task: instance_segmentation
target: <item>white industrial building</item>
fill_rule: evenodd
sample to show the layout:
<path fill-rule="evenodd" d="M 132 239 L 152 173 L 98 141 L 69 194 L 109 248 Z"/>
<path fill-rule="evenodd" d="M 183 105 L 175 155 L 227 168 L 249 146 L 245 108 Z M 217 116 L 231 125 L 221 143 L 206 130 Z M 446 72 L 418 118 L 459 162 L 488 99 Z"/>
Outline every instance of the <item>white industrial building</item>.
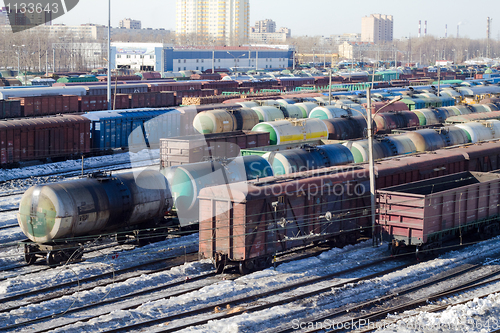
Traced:
<path fill-rule="evenodd" d="M 286 45 L 273 46 L 269 45 L 230 47 L 217 46 L 213 47 L 197 47 L 185 46 L 175 47 L 171 44 L 153 43 L 112 43 L 112 68 L 124 68 L 133 70 L 175 72 L 190 70 L 196 70 L 205 71 L 213 68 L 215 69 L 246 68 L 269 69 L 283 69 L 292 66 L 293 56 L 293 48 Z"/>

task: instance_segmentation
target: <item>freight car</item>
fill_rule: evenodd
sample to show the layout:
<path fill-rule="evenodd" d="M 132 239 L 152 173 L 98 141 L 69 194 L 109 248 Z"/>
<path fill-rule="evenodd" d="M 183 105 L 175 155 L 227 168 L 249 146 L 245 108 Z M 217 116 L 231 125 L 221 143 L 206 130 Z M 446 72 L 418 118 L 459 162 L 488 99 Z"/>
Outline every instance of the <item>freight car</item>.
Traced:
<path fill-rule="evenodd" d="M 384 239 L 388 241 L 393 254 L 398 254 L 401 250 L 426 251 L 442 247 L 443 243 L 451 239 L 459 239 L 462 244 L 462 238 L 470 234 L 477 234 L 484 239 L 496 235 L 500 232 L 499 218 L 500 214 L 500 174 L 494 173 L 469 172 L 468 171 L 426 180 L 390 187 L 377 191 L 378 223 Z"/>
<path fill-rule="evenodd" d="M 159 109 L 150 108 L 125 110 L 88 112 L 82 115 L 61 115 L 39 118 L 28 118 L 4 120 L 0 121 L 0 167 L 12 167 L 28 161 L 54 159 L 64 159 L 108 153 L 113 149 L 126 149 L 139 150 L 158 146 L 160 138 L 173 137 L 196 134 L 192 125 L 196 112 L 196 108 L 167 108 Z"/>
<path fill-rule="evenodd" d="M 160 169 L 165 169 L 170 167 L 199 162 L 206 161 L 210 159 L 233 158 L 239 156 L 241 149 L 249 149 L 259 147 L 269 146 L 269 133 L 262 132 L 242 131 L 233 132 L 186 136 L 180 137 L 160 138 Z"/>
<path fill-rule="evenodd" d="M 90 134 L 90 138 L 92 141 L 92 150 L 94 153 L 105 152 L 112 149 L 127 149 L 135 147 L 135 149 L 139 150 L 158 146 L 160 138 L 176 137 L 195 134 L 193 126 L 194 117 L 197 111 L 193 108 L 165 108 L 159 109 L 147 108 L 145 109 L 137 109 L 110 111 L 101 111 L 85 113 L 81 116 L 90 120 L 92 124 Z"/>
<path fill-rule="evenodd" d="M 220 133 L 242 130 L 250 130 L 260 122 L 271 121 L 288 118 L 297 119 L 307 118 L 307 112 L 299 107 L 292 104 L 281 105 L 276 101 L 260 101 L 264 106 L 257 106 L 256 102 L 238 103 L 235 108 L 231 105 L 225 105 L 225 109 L 218 109 L 201 112 L 195 117 L 194 124 L 195 129 L 201 134 Z"/>
<path fill-rule="evenodd" d="M 75 180 L 35 186 L 27 190 L 21 199 L 17 218 L 22 231 L 30 239 L 24 243 L 26 263 L 32 264 L 40 257 L 45 257 L 48 265 L 82 258 L 84 244 L 95 240 L 103 234 L 116 233 L 116 240 L 121 244 L 130 236 L 134 236 L 140 245 L 165 238 L 168 228 L 198 224 L 198 191 L 206 186 L 237 182 L 272 176 L 270 165 L 263 158 L 255 156 L 247 156 L 233 159 L 189 164 L 172 168 L 166 177 L 158 171 L 146 170 L 139 172 L 129 172 L 116 175 L 97 173 Z M 165 218 L 165 214 L 169 213 L 175 203 L 178 218 Z M 196 178 L 196 183 L 190 181 Z"/>
<path fill-rule="evenodd" d="M 225 265 L 237 264 L 243 273 L 267 264 L 276 253 L 318 241 L 327 240 L 336 245 L 341 246 L 354 242 L 361 233 L 371 229 L 371 223 L 369 217 L 369 198 L 366 194 L 368 187 L 368 171 L 366 165 L 329 168 L 277 177 L 272 177 L 244 183 L 233 184 L 229 192 L 226 186 L 214 186 L 200 191 L 200 233 L 199 252 L 201 257 L 213 259 L 218 271 L 222 271 Z M 487 171 L 496 170 L 500 165 L 500 142 L 468 145 L 464 147 L 438 150 L 433 153 L 388 159 L 377 163 L 376 187 L 380 189 L 412 182 L 465 171 Z"/>
<path fill-rule="evenodd" d="M 169 187 L 164 176 L 158 172 L 147 170 L 137 175 L 132 172 L 115 175 L 96 173 L 86 178 L 32 187 L 22 196 L 17 217 L 21 229 L 31 242 L 24 242 L 25 262 L 32 264 L 40 257 L 46 258 L 47 265 L 52 265 L 81 258 L 83 254 L 83 243 L 97 239 L 99 234 L 119 231 L 117 239 L 120 243 L 126 240 L 126 232 L 133 232 L 140 242 L 150 241 L 153 236 L 144 231 L 144 228 L 164 228 L 167 224 L 163 217 L 165 213 L 170 211 L 173 203 Z"/>
<path fill-rule="evenodd" d="M 61 115 L 52 117 L 38 118 L 29 118 L 16 120 L 0 121 L 0 163 L 1 167 L 18 165 L 21 162 L 50 159 L 78 157 L 90 153 L 91 149 L 90 136 L 90 121 L 84 117 L 73 115 Z"/>
<path fill-rule="evenodd" d="M 9 98 L 16 98 L 27 97 L 40 96 L 63 95 L 71 95 L 82 96 L 87 94 L 87 90 L 81 86 L 76 86 L 72 87 L 44 87 L 16 89 L 0 89 L 0 100 L 5 100 Z"/>

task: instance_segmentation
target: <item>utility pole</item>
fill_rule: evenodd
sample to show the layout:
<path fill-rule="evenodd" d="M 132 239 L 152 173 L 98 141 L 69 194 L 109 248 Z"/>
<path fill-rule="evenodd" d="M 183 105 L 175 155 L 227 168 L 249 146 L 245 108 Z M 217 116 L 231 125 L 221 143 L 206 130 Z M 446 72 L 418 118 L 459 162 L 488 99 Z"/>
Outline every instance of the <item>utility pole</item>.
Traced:
<path fill-rule="evenodd" d="M 107 94 L 108 110 L 112 110 L 111 101 L 111 41 L 110 43 L 111 37 L 111 29 L 110 25 L 111 19 L 111 0 L 108 0 L 108 46 L 107 44 L 108 50 L 108 54 L 107 83 Z"/>
<path fill-rule="evenodd" d="M 491 20 L 493 20 L 489 17 L 487 17 L 487 45 L 486 58 L 490 58 L 490 38 L 491 24 Z"/>
<path fill-rule="evenodd" d="M 327 105 L 331 105 L 332 93 L 332 68 L 330 65 L 329 72 L 329 104 Z"/>

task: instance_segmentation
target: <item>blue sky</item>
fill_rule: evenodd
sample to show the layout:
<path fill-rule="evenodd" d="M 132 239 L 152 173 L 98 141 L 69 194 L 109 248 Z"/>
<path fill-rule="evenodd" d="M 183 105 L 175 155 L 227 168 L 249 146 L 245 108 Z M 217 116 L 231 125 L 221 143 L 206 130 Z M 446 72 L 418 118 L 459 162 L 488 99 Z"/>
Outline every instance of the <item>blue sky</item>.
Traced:
<path fill-rule="evenodd" d="M 460 36 L 477 39 L 486 37 L 486 22 L 488 14 L 493 18 L 491 37 L 497 39 L 500 33 L 500 1 L 496 0 L 423 0 L 417 1 L 391 0 L 251 0 L 250 5 L 251 10 L 250 19 L 252 25 L 257 20 L 269 18 L 275 20 L 278 27 L 285 26 L 292 29 L 292 35 L 327 35 L 354 32 L 361 32 L 361 18 L 372 13 L 394 15 L 394 27 L 395 39 L 410 36 L 416 37 L 418 32 L 418 20 L 428 21 L 428 33 L 440 37 L 444 37 L 446 23 L 448 27 L 448 36 L 456 36 L 457 24 L 460 24 Z M 117 26 L 120 19 L 129 18 L 141 20 L 144 27 L 175 29 L 175 0 L 112 0 L 112 26 Z M 74 24 L 92 23 L 107 24 L 107 0 L 80 0 L 79 4 L 70 12 L 55 21 L 55 23 Z"/>

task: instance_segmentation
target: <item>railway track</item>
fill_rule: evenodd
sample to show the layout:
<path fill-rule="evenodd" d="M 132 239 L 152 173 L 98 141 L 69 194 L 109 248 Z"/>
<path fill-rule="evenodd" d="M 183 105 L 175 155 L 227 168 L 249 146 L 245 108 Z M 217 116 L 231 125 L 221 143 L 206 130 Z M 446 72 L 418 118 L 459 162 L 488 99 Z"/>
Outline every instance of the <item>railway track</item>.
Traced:
<path fill-rule="evenodd" d="M 0 226 L 0 230 L 8 229 L 20 226 L 16 223 L 17 224 L 12 224 Z M 9 211 L 13 211 L 13 210 L 9 210 Z M 13 209 L 16 210 L 18 209 Z M 1 210 L 0 213 L 2 212 Z"/>
<path fill-rule="evenodd" d="M 180 286 L 176 281 L 173 285 L 165 284 L 159 285 L 133 293 L 116 297 L 113 300 L 107 299 L 102 302 L 97 302 L 64 311 L 64 314 L 83 311 L 87 311 L 91 308 L 112 304 L 119 302 L 125 304 L 131 308 L 139 306 L 145 302 L 155 301 L 150 298 L 141 297 L 144 295 L 162 291 L 161 295 L 157 295 L 159 299 L 167 297 L 177 296 L 198 290 L 209 284 L 213 283 L 220 280 L 221 276 L 216 278 L 214 272 L 209 272 L 203 275 L 206 278 L 215 278 L 209 283 L 202 282 L 200 278 L 189 279 L 188 283 L 200 281 L 201 284 L 196 287 L 186 289 L 181 286 L 182 291 L 166 290 L 170 288 Z M 81 279 L 79 285 L 73 285 L 70 290 L 64 292 L 58 291 L 42 290 L 43 295 L 31 296 L 27 293 L 23 294 L 22 299 L 0 299 L 0 314 L 18 309 L 24 306 L 36 304 L 74 293 L 74 292 L 87 291 L 98 286 L 102 287 L 108 284 L 122 282 L 134 276 L 128 274 L 121 276 L 117 270 L 114 278 L 108 277 L 106 281 L 101 280 L 98 284 L 94 283 L 88 284 Z M 330 249 L 319 249 L 303 248 L 304 254 L 295 255 L 290 257 L 285 255 L 280 259 L 280 263 L 283 263 L 308 258 L 319 254 Z M 46 316 L 14 325 L 2 328 L 0 330 L 12 329 L 17 327 L 21 327 L 52 319 L 60 314 L 52 314 Z M 69 318 L 63 317 L 56 320 L 65 321 L 60 326 L 68 325 L 81 320 L 81 316 L 77 315 L 76 321 L 73 316 Z M 143 271 L 136 275 L 152 274 L 170 269 L 171 267 L 154 270 L 147 273 Z M 227 279 L 235 279 L 241 275 L 235 274 L 228 275 L 226 274 L 221 277 Z M 106 308 L 99 311 L 95 318 L 110 311 Z M 197 259 L 197 254 L 191 254 L 193 261 Z M 165 296 L 164 292 L 174 292 Z M 367 265 L 370 266 L 375 264 L 373 262 Z M 96 313 L 96 310 L 92 310 L 91 313 Z M 189 256 L 186 261 L 191 261 Z"/>
<path fill-rule="evenodd" d="M 480 273 L 482 266 L 466 264 L 452 271 L 447 271 L 443 273 L 412 286 L 403 288 L 384 296 L 351 306 L 333 309 L 324 313 L 314 316 L 304 318 L 299 322 L 306 323 L 313 323 L 314 329 L 301 330 L 308 333 L 325 331 L 325 325 L 322 323 L 339 323 L 336 327 L 327 329 L 328 332 L 334 332 L 349 331 L 343 323 L 372 323 L 377 320 L 383 318 L 392 313 L 397 313 L 417 307 L 439 299 L 443 297 L 449 296 L 488 284 L 494 281 L 500 281 L 500 267 L 492 269 L 488 272 Z M 472 275 L 479 273 L 471 279 L 449 288 L 412 300 L 408 300 L 410 294 L 451 279 L 462 277 L 467 274 Z M 286 332 L 297 332 L 296 322 L 295 324 L 286 324 L 273 330 L 273 332 L 285 333 Z M 359 332 L 369 332 L 378 328 L 370 326 L 374 329 L 359 330 Z M 448 303 L 437 308 L 441 309 L 445 309 L 452 304 Z M 347 314 L 358 314 L 353 316 L 346 317 Z M 389 303 L 399 303 L 398 305 L 392 305 Z M 493 280 L 488 279 L 495 277 Z"/>
<path fill-rule="evenodd" d="M 5 186 L 6 183 L 13 181 L 32 179 L 34 179 L 34 181 L 27 185 L 28 187 L 37 184 L 43 184 L 48 182 L 46 181 L 37 181 L 41 178 L 48 178 L 49 182 L 54 182 L 59 181 L 70 178 L 80 176 L 82 173 L 81 167 L 80 169 L 76 169 L 62 172 L 58 171 L 42 175 L 35 175 L 17 178 L 12 180 L 0 181 L 0 185 Z M 138 162 L 138 164 L 149 161 L 151 159 L 141 160 L 142 161 L 126 162 L 114 163 L 105 165 L 98 167 L 93 167 L 84 169 L 84 174 L 87 174 L 100 171 L 115 171 L 131 169 L 133 164 Z M 2 191 L 6 193 L 0 193 L 0 198 L 23 194 L 25 190 L 15 190 L 13 191 Z M 146 166 L 159 166 L 158 162 L 153 164 L 149 164 Z"/>
<path fill-rule="evenodd" d="M 424 311 L 429 313 L 442 311 L 452 306 L 454 306 L 467 303 L 474 300 L 487 297 L 500 291 L 500 287 L 493 291 L 487 292 L 480 295 L 475 294 L 463 300 L 457 302 L 449 301 L 443 301 L 442 298 L 451 298 L 455 296 L 459 296 L 465 293 L 473 291 L 476 289 L 487 287 L 500 282 L 500 272 L 498 270 L 487 275 L 478 277 L 475 281 L 467 283 L 461 286 L 456 286 L 414 301 L 395 306 L 364 316 L 366 318 L 358 317 L 364 319 L 368 319 L 372 322 L 383 318 L 384 320 L 384 325 L 396 324 L 395 323 L 402 318 L 390 320 L 384 319 L 389 314 L 396 312 L 400 312 L 411 309 L 414 309 L 421 306 L 425 306 Z M 355 331 L 358 332 L 372 332 L 376 330 L 376 328 L 366 328 Z M 440 304 L 432 304 L 435 302 Z"/>
<path fill-rule="evenodd" d="M 326 276 L 309 279 L 272 290 L 255 294 L 248 296 L 221 301 L 192 310 L 164 317 L 129 325 L 125 328 L 112 329 L 106 332 L 118 332 L 130 330 L 134 331 L 146 327 L 150 330 L 152 325 L 160 324 L 169 321 L 169 329 L 165 330 L 160 330 L 167 332 L 174 331 L 188 327 L 192 325 L 199 325 L 205 323 L 210 320 L 223 318 L 241 314 L 242 311 L 236 311 L 228 313 L 220 313 L 213 315 L 213 310 L 218 307 L 225 308 L 229 304 L 240 306 L 241 303 L 250 303 L 261 297 L 266 297 L 270 295 L 280 295 L 284 293 L 292 291 L 296 288 L 316 282 L 325 281 L 333 277 L 348 273 L 365 269 L 368 267 L 374 267 L 385 260 L 379 260 L 347 270 Z M 144 304 L 144 300 L 130 301 L 118 308 L 121 310 L 129 310 L 137 308 Z M 53 326 L 40 330 L 35 330 L 34 332 L 43 332 L 75 323 L 82 320 L 81 315 L 78 319 L 74 319 L 66 320 L 65 323 L 60 322 L 58 327 Z M 280 300 L 274 302 L 268 305 L 269 307 L 280 304 L 286 303 L 307 296 L 302 294 L 283 299 L 279 296 Z M 208 314 L 210 318 L 206 318 L 200 319 L 194 323 L 192 322 L 186 323 L 186 317 L 197 316 L 205 316 Z M 104 309 L 104 311 L 86 318 L 82 321 L 87 321 L 110 313 L 110 310 Z M 333 284 L 329 284 L 311 293 L 320 293 L 331 289 Z M 244 311 L 256 311 L 263 306 L 250 306 L 244 308 Z M 359 280 L 388 273 L 386 271 L 359 278 Z M 406 267 L 410 264 L 406 264 L 391 269 L 391 271 Z M 196 291 L 195 289 L 190 289 L 185 291 L 186 293 Z M 146 302 L 154 302 L 155 299 L 148 298 Z M 239 276 L 236 275 L 225 279 L 234 279 Z M 165 298 L 165 295 L 158 295 L 158 299 Z M 347 282 L 335 282 L 341 286 Z M 183 295 L 179 293 L 177 296 Z"/>
<path fill-rule="evenodd" d="M 39 264 L 33 265 L 24 264 L 9 266 L 0 269 L 0 273 L 7 272 L 14 270 L 19 269 L 30 267 L 36 267 L 36 269 L 31 270 L 23 272 L 17 272 L 9 276 L 0 276 L 0 282 L 14 277 L 23 276 L 36 273 L 50 269 L 51 267 L 47 266 L 45 262 L 40 262 Z M 87 254 L 100 251 L 118 246 L 117 242 L 112 244 L 95 246 L 89 247 L 84 250 L 84 254 Z M 127 243 L 123 245 L 128 245 Z M 126 250 L 127 249 L 121 249 Z M 19 255 L 22 256 L 22 254 Z"/>
<path fill-rule="evenodd" d="M 91 242 L 87 242 L 84 246 L 84 254 L 87 254 L 87 255 L 84 261 L 98 257 L 100 255 L 92 256 L 87 256 L 92 253 L 98 253 L 103 250 L 112 248 L 119 247 L 120 252 L 127 251 L 137 248 L 137 243 L 133 240 L 129 240 L 122 244 L 118 244 L 114 238 L 114 235 L 107 235 L 104 237 L 100 237 Z M 3 273 L 11 271 L 30 267 L 32 270 L 18 272 L 5 276 L 0 275 L 0 282 L 12 278 L 32 274 L 51 269 L 51 267 L 47 266 L 44 260 L 31 265 L 25 263 L 21 264 L 16 264 L 0 268 L 0 273 Z M 195 230 L 187 230 L 189 231 L 169 232 L 164 234 L 165 238 L 172 238 L 191 235 L 198 232 Z M 128 247 L 133 246 L 132 248 L 124 248 L 124 246 Z M 19 254 L 19 257 L 23 257 L 23 254 Z M 68 262 L 67 264 L 72 264 L 75 262 Z M 58 266 L 65 265 L 65 264 L 62 264 Z M 82 261 L 80 260 L 76 262 Z"/>
<path fill-rule="evenodd" d="M 385 260 L 377 260 L 377 261 L 366 264 L 350 269 L 319 277 L 311 278 L 307 280 L 289 284 L 272 290 L 268 290 L 247 296 L 234 298 L 214 303 L 195 309 L 133 324 L 129 324 L 125 327 L 118 328 L 105 331 L 107 333 L 134 331 L 147 328 L 148 332 L 173 332 L 193 326 L 203 325 L 210 321 L 224 319 L 239 315 L 244 312 L 249 313 L 270 308 L 292 302 L 307 297 L 318 295 L 349 283 L 354 283 L 366 280 L 405 268 L 414 263 L 407 263 L 382 271 L 356 278 L 334 282 L 328 281 L 340 276 L 373 267 L 385 262 Z M 320 286 L 313 290 L 307 292 L 295 293 L 295 289 L 313 284 L 317 282 Z M 158 325 L 168 322 L 168 327 L 162 327 L 158 328 Z M 220 309 L 220 312 L 214 314 L 214 308 Z M 270 298 L 267 302 L 261 299 Z M 191 320 L 187 321 L 188 316 Z M 195 318 L 199 316 L 202 318 Z"/>
<path fill-rule="evenodd" d="M 43 302 L 74 293 L 74 292 L 91 290 L 96 287 L 101 287 L 110 284 L 121 282 L 134 277 L 138 277 L 145 274 L 151 274 L 161 272 L 182 264 L 186 262 L 198 261 L 198 256 L 197 252 L 192 252 L 182 256 L 171 256 L 157 259 L 122 269 L 111 271 L 105 273 L 46 287 L 15 294 L 0 298 L 0 313 L 12 311 L 21 307 L 29 305 Z M 158 264 L 163 267 L 157 268 Z M 149 269 L 145 268 L 153 267 Z"/>

